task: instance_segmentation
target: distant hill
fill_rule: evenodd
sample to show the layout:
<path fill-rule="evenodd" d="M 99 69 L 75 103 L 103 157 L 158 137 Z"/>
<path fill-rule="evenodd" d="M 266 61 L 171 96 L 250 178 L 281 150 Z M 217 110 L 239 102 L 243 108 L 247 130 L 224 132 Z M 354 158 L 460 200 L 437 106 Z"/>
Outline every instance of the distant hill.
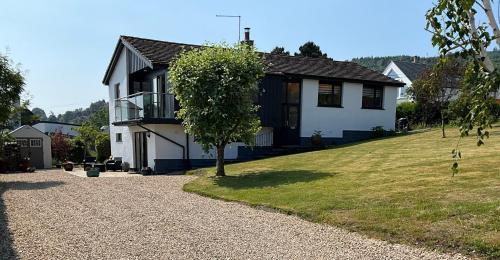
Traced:
<path fill-rule="evenodd" d="M 92 115 L 98 114 L 100 112 L 106 116 L 108 112 L 108 103 L 104 100 L 100 100 L 90 104 L 90 106 L 86 108 L 79 108 L 74 110 L 68 111 L 62 114 L 56 115 L 52 113 L 47 117 L 45 111 L 39 108 L 33 108 L 32 111 L 40 120 L 46 120 L 56 122 L 70 123 L 77 124 L 81 124 L 91 119 Z M 107 120 L 108 119 L 100 120 L 106 122 L 100 124 L 107 125 Z"/>
<path fill-rule="evenodd" d="M 391 60 L 398 61 L 413 62 L 415 56 L 403 55 L 399 56 L 395 56 L 375 57 L 367 57 L 355 58 L 350 61 L 355 62 L 361 65 L 376 71 L 382 72 L 385 68 L 390 62 Z M 433 65 L 437 62 L 438 58 L 436 57 L 417 57 L 417 63 L 420 63 L 429 65 Z M 500 51 L 496 50 L 496 51 L 489 52 L 490 57 L 497 67 L 500 67 Z"/>

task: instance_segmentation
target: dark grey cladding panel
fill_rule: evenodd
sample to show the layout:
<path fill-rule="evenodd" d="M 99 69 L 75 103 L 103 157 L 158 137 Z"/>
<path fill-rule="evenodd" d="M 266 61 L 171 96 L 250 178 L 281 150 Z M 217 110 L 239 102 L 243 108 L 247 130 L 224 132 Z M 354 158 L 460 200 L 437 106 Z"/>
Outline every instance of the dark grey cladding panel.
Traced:
<path fill-rule="evenodd" d="M 131 50 L 127 48 L 126 47 L 127 53 L 126 52 L 128 64 L 127 63 L 129 73 L 133 73 L 135 72 L 143 69 L 149 67 L 148 63 L 141 57 Z"/>

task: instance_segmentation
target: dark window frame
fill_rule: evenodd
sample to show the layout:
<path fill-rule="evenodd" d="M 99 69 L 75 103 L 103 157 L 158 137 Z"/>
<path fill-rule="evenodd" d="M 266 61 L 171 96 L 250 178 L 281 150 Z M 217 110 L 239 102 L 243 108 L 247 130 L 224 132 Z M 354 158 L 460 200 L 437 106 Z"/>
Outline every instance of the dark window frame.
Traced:
<path fill-rule="evenodd" d="M 384 95 L 385 87 L 380 85 L 367 84 L 363 84 L 362 95 L 362 109 L 367 109 L 384 110 Z M 373 96 L 370 98 L 375 99 L 377 98 L 376 92 L 377 94 L 377 90 L 380 90 L 380 104 L 366 105 L 363 99 L 365 98 L 364 92 L 365 88 L 368 88 L 373 89 Z"/>
<path fill-rule="evenodd" d="M 343 108 L 343 82 L 337 81 L 319 81 L 318 88 L 318 97 L 317 106 L 320 107 L 326 107 Z M 335 104 L 333 103 L 335 99 L 333 97 L 332 99 L 332 103 L 330 104 L 321 104 L 320 101 L 320 94 L 319 89 L 321 85 L 330 85 L 332 89 L 332 95 L 335 96 L 335 87 L 340 87 L 339 93 L 340 97 L 339 100 L 339 104 Z"/>
<path fill-rule="evenodd" d="M 117 142 L 121 142 L 119 143 L 123 142 L 123 140 L 122 133 L 116 133 L 115 137 L 115 141 Z"/>
<path fill-rule="evenodd" d="M 120 97 L 120 83 L 116 83 L 114 86 L 114 91 L 115 93 L 114 92 L 115 99 L 119 99 Z"/>

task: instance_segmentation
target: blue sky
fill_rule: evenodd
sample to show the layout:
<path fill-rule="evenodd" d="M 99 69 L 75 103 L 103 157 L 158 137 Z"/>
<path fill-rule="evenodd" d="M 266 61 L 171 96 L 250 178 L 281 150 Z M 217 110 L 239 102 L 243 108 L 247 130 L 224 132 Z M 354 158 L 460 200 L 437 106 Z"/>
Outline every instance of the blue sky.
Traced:
<path fill-rule="evenodd" d="M 238 37 L 237 20 L 226 18 L 215 18 L 216 14 L 242 15 L 242 27 L 251 27 L 251 37 L 260 51 L 269 51 L 275 46 L 283 46 L 293 53 L 304 42 L 311 40 L 317 43 L 331 57 L 337 60 L 348 60 L 355 57 L 397 55 L 403 54 L 425 56 L 434 56 L 438 52 L 430 45 L 430 34 L 424 31 L 426 10 L 432 6 L 432 0 L 405 1 L 397 0 L 369 0 L 347 1 L 343 0 L 317 1 L 216 1 L 152 1 L 103 1 L 92 0 L 80 1 L 34 1 L 2 0 L 0 18 L 0 52 L 5 53 L 7 47 L 9 56 L 26 71 L 27 84 L 26 88 L 31 98 L 32 107 L 40 107 L 47 112 L 61 113 L 67 110 L 87 106 L 93 101 L 107 98 L 107 89 L 101 82 L 119 35 L 128 35 L 179 42 L 199 44 L 206 42 L 236 42 Z"/>

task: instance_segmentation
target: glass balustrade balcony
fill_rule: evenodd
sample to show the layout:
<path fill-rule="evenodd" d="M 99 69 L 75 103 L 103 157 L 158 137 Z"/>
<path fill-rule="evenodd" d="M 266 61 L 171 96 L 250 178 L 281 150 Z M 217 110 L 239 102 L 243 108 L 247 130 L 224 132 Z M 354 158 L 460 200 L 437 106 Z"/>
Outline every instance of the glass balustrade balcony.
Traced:
<path fill-rule="evenodd" d="M 117 99 L 115 99 L 115 122 L 137 121 L 147 119 L 175 119 L 174 108 L 174 96 L 171 94 L 164 94 L 149 92 L 140 92 L 129 96 Z"/>

